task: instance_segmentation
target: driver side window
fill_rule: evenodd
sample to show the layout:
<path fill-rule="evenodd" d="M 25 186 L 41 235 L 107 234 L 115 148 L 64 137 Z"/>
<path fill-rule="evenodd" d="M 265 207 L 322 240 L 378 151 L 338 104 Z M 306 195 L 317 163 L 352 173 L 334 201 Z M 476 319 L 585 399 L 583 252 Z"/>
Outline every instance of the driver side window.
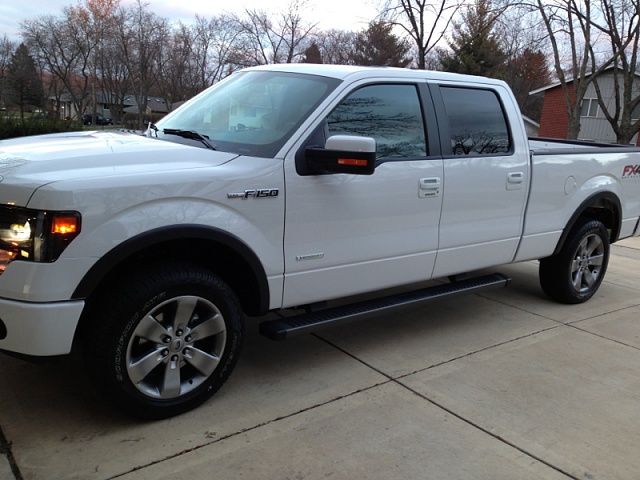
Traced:
<path fill-rule="evenodd" d="M 327 118 L 328 136 L 339 135 L 347 135 L 373 137 L 377 145 L 377 158 L 402 158 L 423 157 L 427 155 L 425 131 L 420 101 L 416 86 L 404 84 L 382 84 L 363 87 L 351 93 Z"/>

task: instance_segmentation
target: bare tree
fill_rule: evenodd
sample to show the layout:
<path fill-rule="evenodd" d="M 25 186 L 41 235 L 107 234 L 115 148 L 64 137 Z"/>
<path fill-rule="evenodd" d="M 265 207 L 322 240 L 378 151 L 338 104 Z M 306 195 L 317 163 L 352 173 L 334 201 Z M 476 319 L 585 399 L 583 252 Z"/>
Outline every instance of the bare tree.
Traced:
<path fill-rule="evenodd" d="M 549 45 L 548 34 L 537 11 L 537 7 L 533 8 L 525 3 L 521 4 L 514 3 L 509 6 L 497 20 L 496 28 L 502 41 L 501 47 L 505 52 L 508 57 L 513 57 L 526 50 L 532 50 L 536 51 L 541 50 L 546 54 L 552 55 L 551 47 Z"/>
<path fill-rule="evenodd" d="M 354 53 L 356 49 L 355 45 L 358 34 L 356 32 L 334 29 L 331 30 L 318 32 L 314 35 L 313 41 L 318 47 L 320 51 L 320 55 L 323 63 L 328 64 L 338 64 L 347 65 L 354 64 Z"/>
<path fill-rule="evenodd" d="M 576 139 L 580 131 L 580 115 L 581 105 L 588 87 L 615 59 L 615 55 L 607 55 L 595 59 L 593 49 L 588 46 L 598 42 L 597 33 L 593 31 L 593 25 L 596 20 L 591 1 L 580 2 L 579 0 L 535 0 L 535 7 L 539 13 L 551 44 L 553 54 L 555 70 L 564 96 L 568 117 L 568 139 Z M 565 53 L 564 47 L 569 48 Z"/>
<path fill-rule="evenodd" d="M 77 5 L 68 7 L 68 11 L 71 18 L 74 23 L 84 35 L 86 39 L 87 52 L 89 53 L 90 69 L 90 86 L 91 92 L 90 101 L 92 121 L 95 124 L 97 112 L 97 91 L 100 86 L 99 81 L 98 73 L 100 65 L 104 60 L 104 46 L 107 34 L 110 30 L 110 26 L 114 17 L 114 13 L 118 5 L 120 0 L 85 0 Z"/>
<path fill-rule="evenodd" d="M 166 38 L 166 43 L 160 54 L 160 75 L 158 79 L 158 86 L 162 97 L 166 99 L 169 106 L 174 102 L 186 100 L 224 78 L 238 68 L 234 63 L 237 57 L 239 30 L 234 27 L 233 19 L 227 13 L 207 19 L 196 15 L 195 21 L 193 25 L 178 24 Z"/>
<path fill-rule="evenodd" d="M 89 82 L 91 77 L 90 70 L 91 43 L 87 39 L 82 29 L 75 23 L 73 13 L 66 7 L 62 16 L 57 17 L 51 15 L 43 16 L 21 23 L 22 35 L 32 54 L 55 76 L 61 81 L 74 106 L 77 116 L 82 113 L 88 100 Z"/>
<path fill-rule="evenodd" d="M 499 17 L 496 27 L 501 39 L 501 47 L 505 55 L 504 63 L 499 73 L 500 78 L 504 79 L 510 86 L 523 113 L 538 122 L 541 116 L 543 100 L 539 95 L 528 95 L 532 91 L 548 85 L 552 82 L 552 68 L 549 60 L 552 56 L 546 29 L 542 26 L 539 14 L 523 5 L 513 5 Z"/>
<path fill-rule="evenodd" d="M 240 31 L 235 28 L 232 16 L 225 13 L 207 20 L 197 16 L 194 28 L 194 34 L 192 48 L 192 53 L 196 66 L 196 72 L 198 80 L 198 89 L 201 90 L 208 87 L 227 76 L 238 68 L 233 62 L 239 42 Z"/>
<path fill-rule="evenodd" d="M 138 122 L 138 128 L 142 128 L 148 104 L 148 99 L 160 75 L 160 66 L 162 62 L 161 54 L 169 34 L 169 27 L 166 20 L 149 11 L 146 4 L 143 4 L 141 0 L 137 0 L 135 4 L 123 11 L 125 21 L 121 25 L 119 35 L 120 43 L 119 47 L 120 57 L 130 78 L 139 113 Z"/>
<path fill-rule="evenodd" d="M 8 71 L 8 66 L 10 62 L 12 54 L 17 48 L 16 44 L 9 39 L 6 34 L 0 39 L 0 108 L 4 108 L 6 104 L 8 89 L 7 81 Z"/>
<path fill-rule="evenodd" d="M 117 9 L 109 19 L 109 26 L 103 38 L 99 60 L 99 67 L 101 74 L 101 90 L 110 104 L 112 118 L 116 121 L 122 120 L 125 98 L 132 89 L 131 69 L 125 66 L 121 33 L 126 31 L 127 13 L 124 9 Z"/>
<path fill-rule="evenodd" d="M 235 22 L 241 33 L 241 49 L 236 50 L 236 62 L 245 66 L 258 64 L 289 63 L 302 56 L 305 50 L 310 44 L 310 39 L 317 24 L 310 24 L 304 21 L 301 11 L 306 4 L 306 0 L 293 0 L 286 10 L 280 12 L 275 15 L 271 15 L 263 10 L 245 10 L 244 17 L 235 16 Z M 240 55 L 240 51 L 244 51 L 244 55 Z"/>
<path fill-rule="evenodd" d="M 392 24 L 403 29 L 415 45 L 417 53 L 417 65 L 419 69 L 425 69 L 427 56 L 444 37 L 454 17 L 463 3 L 461 0 L 386 0 L 381 12 L 381 17 L 385 19 Z"/>
<path fill-rule="evenodd" d="M 183 24 L 179 24 L 168 36 L 165 40 L 165 44 L 160 51 L 160 56 L 158 60 L 158 72 L 157 83 L 160 95 L 164 98 L 170 109 L 171 103 L 185 99 L 181 96 L 192 96 L 197 89 L 197 82 L 196 65 L 200 59 L 194 58 L 193 49 L 194 32 Z"/>
<path fill-rule="evenodd" d="M 296 59 L 302 56 L 305 50 L 309 45 L 308 39 L 315 29 L 318 23 L 307 23 L 302 16 L 301 12 L 307 4 L 308 0 L 292 0 L 287 9 L 279 13 L 280 20 L 279 23 L 281 34 L 284 42 L 286 59 L 284 63 L 291 63 Z"/>
<path fill-rule="evenodd" d="M 640 131 L 640 115 L 636 110 L 640 104 L 640 86 L 637 79 L 638 57 L 638 46 L 640 35 L 640 0 L 600 0 L 598 21 L 592 22 L 593 27 L 602 33 L 609 43 L 611 51 L 611 56 L 615 57 L 615 68 L 611 69 L 614 84 L 613 93 L 613 102 L 609 103 L 603 94 L 598 78 L 594 76 L 593 81 L 600 108 L 614 131 L 617 143 L 624 144 L 630 143 L 634 135 Z M 592 70 L 596 70 L 595 60 L 597 53 L 593 44 L 588 44 L 592 63 Z"/>

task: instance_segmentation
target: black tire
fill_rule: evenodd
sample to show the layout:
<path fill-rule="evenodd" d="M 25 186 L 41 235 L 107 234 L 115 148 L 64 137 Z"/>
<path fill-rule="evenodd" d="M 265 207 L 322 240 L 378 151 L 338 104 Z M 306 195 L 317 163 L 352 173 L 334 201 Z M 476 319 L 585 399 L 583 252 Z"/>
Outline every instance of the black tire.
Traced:
<path fill-rule="evenodd" d="M 582 303 L 590 299 L 597 291 L 605 275 L 609 258 L 610 246 L 608 233 L 602 222 L 595 220 L 585 219 L 578 222 L 567 238 L 560 252 L 551 257 L 540 260 L 539 277 L 541 286 L 544 292 L 553 299 L 561 303 L 572 304 Z"/>
<path fill-rule="evenodd" d="M 237 361 L 243 335 L 243 313 L 234 293 L 221 279 L 207 270 L 193 264 L 178 263 L 152 266 L 125 280 L 105 294 L 94 306 L 84 341 L 86 363 L 91 376 L 99 388 L 127 413 L 140 418 L 159 419 L 177 415 L 197 407 L 213 395 L 229 377 Z"/>

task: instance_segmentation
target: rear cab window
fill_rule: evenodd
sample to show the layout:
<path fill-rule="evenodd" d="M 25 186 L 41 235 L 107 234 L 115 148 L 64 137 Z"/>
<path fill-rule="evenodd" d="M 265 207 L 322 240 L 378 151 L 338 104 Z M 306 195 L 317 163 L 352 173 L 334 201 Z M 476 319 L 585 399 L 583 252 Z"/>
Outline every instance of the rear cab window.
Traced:
<path fill-rule="evenodd" d="M 487 155 L 491 156 L 509 154 L 512 150 L 513 144 L 506 116 L 502 105 L 497 93 L 489 89 L 440 86 L 440 90 L 448 125 L 448 138 L 443 138 L 443 147 L 449 143 L 451 148 L 451 154 L 457 156 L 480 156 Z"/>

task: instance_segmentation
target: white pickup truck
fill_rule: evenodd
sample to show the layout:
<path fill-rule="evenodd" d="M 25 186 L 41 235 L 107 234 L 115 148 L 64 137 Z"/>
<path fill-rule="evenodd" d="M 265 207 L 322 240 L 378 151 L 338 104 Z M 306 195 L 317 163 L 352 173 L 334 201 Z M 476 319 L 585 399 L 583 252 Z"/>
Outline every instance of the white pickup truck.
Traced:
<path fill-rule="evenodd" d="M 228 379 L 239 353 L 245 319 L 280 310 L 283 316 L 260 324 L 261 333 L 275 339 L 446 296 L 505 285 L 510 279 L 499 273 L 474 277 L 473 270 L 540 258 L 540 284 L 549 297 L 564 303 L 582 303 L 595 294 L 606 272 L 610 243 L 640 233 L 640 150 L 626 147 L 527 139 L 514 96 L 502 81 L 434 72 L 399 69 L 308 65 L 253 67 L 235 74 L 202 93 L 140 135 L 123 132 L 81 132 L 0 141 L 0 350 L 28 357 L 59 356 L 81 346 L 90 375 L 110 398 L 130 414 L 157 419 L 185 412 L 206 400 Z M 352 303 L 344 298 L 435 278 L 446 279 L 434 287 Z M 340 298 L 339 307 L 325 302 Z"/>

